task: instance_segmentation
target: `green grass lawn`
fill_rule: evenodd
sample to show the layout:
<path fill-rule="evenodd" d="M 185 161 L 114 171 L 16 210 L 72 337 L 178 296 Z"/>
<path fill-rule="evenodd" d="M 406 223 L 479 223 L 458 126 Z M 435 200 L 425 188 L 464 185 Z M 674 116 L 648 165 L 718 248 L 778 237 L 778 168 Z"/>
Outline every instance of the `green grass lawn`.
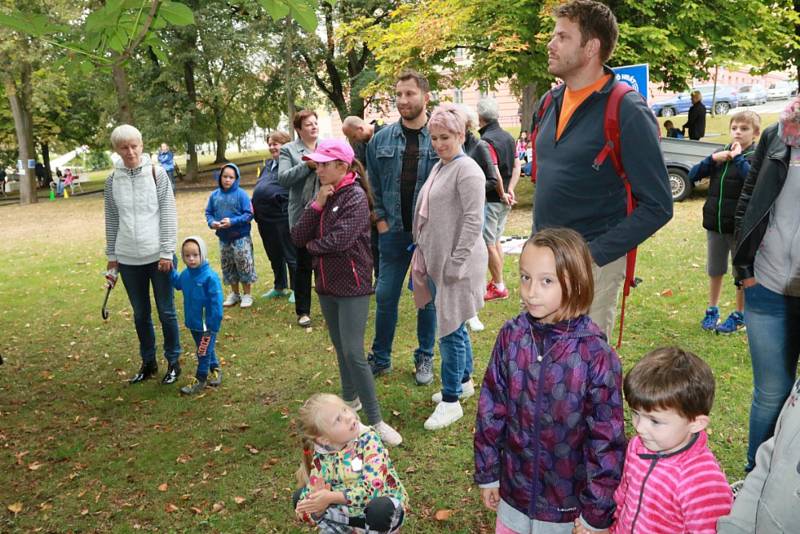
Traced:
<path fill-rule="evenodd" d="M 62 201 L 0 208 L 3 238 L 0 244 L 0 349 L 6 361 L 0 370 L 0 532 L 135 532 L 306 532 L 294 519 L 290 500 L 301 452 L 292 421 L 301 402 L 316 391 L 339 392 L 335 356 L 315 300 L 313 310 L 314 328 L 307 332 L 295 326 L 294 309 L 286 302 L 258 300 L 251 310 L 227 309 L 217 348 L 225 374 L 222 388 L 192 399 L 180 398 L 177 386 L 162 386 L 154 380 L 132 387 L 125 382 L 140 365 L 131 309 L 121 285 L 111 293 L 109 322 L 101 321 L 105 258 L 102 196 L 92 195 Z M 742 478 L 752 377 L 745 335 L 727 337 L 706 334 L 698 327 L 706 305 L 705 236 L 700 224 L 702 198 L 696 195 L 675 207 L 675 219 L 639 249 L 638 275 L 644 280 L 629 299 L 624 342 L 620 352 L 626 369 L 654 347 L 677 344 L 699 353 L 715 369 L 717 393 L 710 429 L 711 445 L 731 481 Z M 443 431 L 427 432 L 421 426 L 434 407 L 429 398 L 439 386 L 417 387 L 412 379 L 415 321 L 411 296 L 404 294 L 394 349 L 394 372 L 377 380 L 384 418 L 404 435 L 404 444 L 390 452 L 409 493 L 412 509 L 404 532 L 491 532 L 494 517 L 480 506 L 478 492 L 472 481 L 472 443 L 476 398 L 465 401 L 465 418 Z M 488 329 L 473 336 L 477 381 L 481 380 L 496 334 L 504 321 L 518 313 L 517 256 L 506 257 L 506 272 L 513 296 L 506 301 L 489 303 L 480 315 Z M 209 239 L 212 265 L 219 270 L 217 242 L 202 218 L 208 192 L 179 191 L 179 237 L 197 233 Z M 530 226 L 530 184 L 522 184 L 518 195 L 523 201 L 511 215 L 507 234 L 526 234 Z M 271 287 L 272 276 L 261 244 L 256 245 L 259 280 L 253 293 L 260 294 Z M 184 382 L 194 371 L 192 339 L 182 326 Z M 734 290 L 727 280 L 721 306 L 724 314 L 732 310 Z M 437 510 L 453 511 L 442 523 L 433 517 Z M 373 337 L 374 313 L 370 317 L 367 338 Z M 182 325 L 182 296 L 176 296 Z"/>

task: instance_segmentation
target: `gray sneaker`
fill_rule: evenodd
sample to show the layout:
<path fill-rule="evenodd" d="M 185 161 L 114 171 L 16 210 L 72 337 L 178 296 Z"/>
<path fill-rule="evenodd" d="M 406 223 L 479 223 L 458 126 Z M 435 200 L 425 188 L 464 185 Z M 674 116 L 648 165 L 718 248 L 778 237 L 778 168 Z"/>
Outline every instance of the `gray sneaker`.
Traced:
<path fill-rule="evenodd" d="M 221 385 L 222 379 L 222 372 L 220 368 L 215 368 L 210 371 L 208 377 L 208 385 L 212 387 L 217 387 Z"/>
<path fill-rule="evenodd" d="M 433 369 L 433 357 L 423 354 L 415 355 L 415 380 L 418 385 L 429 385 L 434 380 Z"/>

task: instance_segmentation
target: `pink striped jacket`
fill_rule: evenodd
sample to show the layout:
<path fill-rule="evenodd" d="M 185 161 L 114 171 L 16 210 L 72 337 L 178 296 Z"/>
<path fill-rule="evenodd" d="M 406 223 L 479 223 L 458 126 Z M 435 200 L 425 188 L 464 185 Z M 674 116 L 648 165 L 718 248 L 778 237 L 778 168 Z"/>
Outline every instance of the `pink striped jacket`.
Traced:
<path fill-rule="evenodd" d="M 686 447 L 673 453 L 654 453 L 646 448 L 638 436 L 629 442 L 621 482 L 613 496 L 617 507 L 611 533 L 683 534 L 715 534 L 717 518 L 730 513 L 733 497 L 725 476 L 709 447 L 707 434 L 703 431 L 696 435 Z"/>

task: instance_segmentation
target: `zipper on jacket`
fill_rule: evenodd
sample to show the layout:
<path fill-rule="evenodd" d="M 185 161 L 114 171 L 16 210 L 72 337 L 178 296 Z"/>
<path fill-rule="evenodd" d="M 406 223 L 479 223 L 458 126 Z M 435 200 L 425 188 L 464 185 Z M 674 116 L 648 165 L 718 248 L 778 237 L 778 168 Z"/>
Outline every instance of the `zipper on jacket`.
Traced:
<path fill-rule="evenodd" d="M 721 223 L 722 207 L 724 188 L 724 181 L 730 164 L 730 160 L 726 161 L 726 162 L 720 178 L 720 185 L 717 212 L 718 231 L 721 235 L 722 233 Z"/>
<path fill-rule="evenodd" d="M 642 481 L 640 492 L 637 504 L 637 508 L 631 525 L 631 534 L 633 534 L 636 532 L 635 527 L 637 521 L 640 513 L 645 489 L 647 481 L 649 477 L 652 473 L 659 458 L 657 455 L 652 461 L 645 476 Z"/>
<path fill-rule="evenodd" d="M 351 257 L 350 261 L 352 270 L 357 288 L 360 288 L 360 279 L 357 273 L 355 264 L 353 259 Z"/>
<path fill-rule="evenodd" d="M 319 254 L 318 258 L 320 274 L 323 289 L 327 289 L 326 279 L 324 271 L 324 267 L 323 256 Z M 323 236 L 323 228 L 324 212 L 320 214 L 319 231 L 319 237 L 322 238 Z"/>
<path fill-rule="evenodd" d="M 536 505 L 538 493 L 539 479 L 540 467 L 539 469 L 541 443 L 540 445 L 540 425 L 536 423 L 534 435 L 535 442 L 534 451 L 534 473 L 532 479 L 533 485 L 533 489 L 531 501 L 529 508 L 532 517 L 536 517 Z M 536 362 L 539 363 L 539 374 L 536 393 L 536 401 L 534 415 L 534 421 L 539 421 L 541 410 L 541 401 L 545 370 L 544 355 L 540 354 L 536 342 L 532 326 L 529 326 L 529 332 L 531 336 L 531 347 L 536 353 Z M 545 355 L 546 353 L 543 340 L 542 348 Z"/>

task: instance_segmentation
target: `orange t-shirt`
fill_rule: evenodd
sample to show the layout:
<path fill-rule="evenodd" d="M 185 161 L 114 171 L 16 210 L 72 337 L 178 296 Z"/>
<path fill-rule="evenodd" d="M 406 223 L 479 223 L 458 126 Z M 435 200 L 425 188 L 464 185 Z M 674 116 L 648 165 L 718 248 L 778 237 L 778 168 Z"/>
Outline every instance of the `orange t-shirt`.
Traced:
<path fill-rule="evenodd" d="M 558 140 L 574 112 L 586 98 L 594 92 L 600 90 L 607 83 L 612 74 L 606 74 L 592 84 L 576 91 L 571 91 L 568 87 L 565 88 L 563 100 L 560 112 L 558 125 L 557 129 L 556 138 Z"/>

